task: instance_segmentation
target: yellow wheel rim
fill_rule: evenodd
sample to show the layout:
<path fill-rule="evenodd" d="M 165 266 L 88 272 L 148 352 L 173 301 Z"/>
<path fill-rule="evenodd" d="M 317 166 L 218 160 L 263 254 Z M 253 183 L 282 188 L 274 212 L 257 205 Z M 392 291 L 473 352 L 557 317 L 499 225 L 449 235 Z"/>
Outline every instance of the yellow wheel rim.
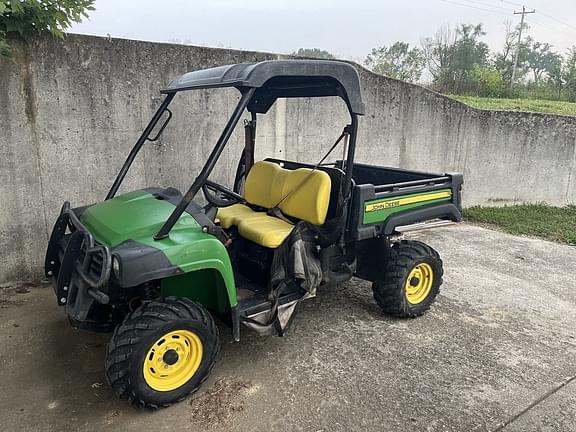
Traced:
<path fill-rule="evenodd" d="M 427 297 L 432 289 L 433 281 L 433 271 L 431 266 L 426 263 L 421 263 L 414 267 L 409 274 L 405 284 L 406 297 L 410 304 L 418 304 L 423 302 Z"/>
<path fill-rule="evenodd" d="M 164 335 L 155 342 L 150 348 L 144 361 L 143 370 L 144 379 L 151 388 L 157 391 L 172 391 L 184 385 L 194 376 L 200 365 L 203 355 L 203 346 L 201 340 L 194 332 L 187 330 L 176 330 Z"/>

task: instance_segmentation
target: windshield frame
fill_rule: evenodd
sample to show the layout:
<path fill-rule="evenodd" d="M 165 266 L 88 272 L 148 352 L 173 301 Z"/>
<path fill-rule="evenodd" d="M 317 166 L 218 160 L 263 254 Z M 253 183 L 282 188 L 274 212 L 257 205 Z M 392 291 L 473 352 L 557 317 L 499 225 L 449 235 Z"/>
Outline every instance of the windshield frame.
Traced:
<path fill-rule="evenodd" d="M 240 99 L 200 172 L 166 221 L 154 237 L 155 241 L 167 238 L 172 228 L 193 200 L 209 177 L 244 112 L 248 108 L 258 88 L 254 87 L 248 87 L 240 88 L 236 87 L 242 95 Z M 159 138 L 172 114 L 168 108 L 177 93 L 181 91 L 189 91 L 193 89 L 185 89 L 167 93 L 166 96 L 130 152 L 104 200 L 110 200 L 115 196 L 134 160 L 160 120 L 167 110 L 170 114 L 162 126 L 155 139 Z M 346 104 L 351 118 L 351 123 L 347 127 L 349 137 L 348 142 L 347 157 L 342 168 L 345 174 L 343 189 L 344 202 L 343 207 L 347 206 L 351 189 L 353 165 L 358 125 L 358 115 L 352 111 L 350 104 Z M 254 111 L 248 110 L 254 115 Z"/>

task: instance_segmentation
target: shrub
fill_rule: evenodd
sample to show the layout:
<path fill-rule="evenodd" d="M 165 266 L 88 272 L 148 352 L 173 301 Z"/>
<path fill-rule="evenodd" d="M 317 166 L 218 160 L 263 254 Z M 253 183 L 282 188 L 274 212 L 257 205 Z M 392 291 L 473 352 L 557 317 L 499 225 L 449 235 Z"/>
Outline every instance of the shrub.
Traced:
<path fill-rule="evenodd" d="M 496 70 L 490 67 L 474 64 L 468 76 L 469 85 L 472 90 L 477 96 L 488 97 L 502 97 L 507 96 L 506 86 L 502 75 Z"/>

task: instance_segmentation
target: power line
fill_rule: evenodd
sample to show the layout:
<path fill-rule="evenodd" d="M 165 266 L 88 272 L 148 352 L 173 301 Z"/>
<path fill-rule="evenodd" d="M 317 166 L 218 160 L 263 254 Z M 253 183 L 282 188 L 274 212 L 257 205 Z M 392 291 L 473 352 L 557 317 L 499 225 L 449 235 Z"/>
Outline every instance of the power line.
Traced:
<path fill-rule="evenodd" d="M 534 24 L 545 29 L 552 31 L 560 31 L 562 30 L 555 29 L 546 24 L 541 22 L 534 19 L 531 19 L 531 24 Z"/>
<path fill-rule="evenodd" d="M 488 12 L 502 16 L 508 16 L 499 10 L 510 12 L 510 9 L 508 9 L 477 0 L 439 0 L 445 3 L 461 6 L 483 11 Z M 564 35 L 574 36 L 570 31 L 559 28 L 550 26 L 535 20 L 530 20 L 536 25 L 550 31 L 559 32 Z M 539 14 L 560 23 L 568 26 L 568 27 L 576 29 L 576 27 L 566 23 L 550 15 L 539 12 Z M 505 0 L 494 0 L 502 3 L 524 7 L 524 5 L 513 1 Z M 462 1 L 474 4 L 459 3 Z M 487 6 L 485 7 L 480 7 L 475 5 Z M 521 15 L 521 12 L 517 13 Z"/>
<path fill-rule="evenodd" d="M 439 0 L 441 1 L 452 4 L 471 8 L 484 11 L 503 15 L 500 10 L 508 12 L 511 10 L 509 9 L 491 4 L 482 1 L 476 0 L 457 0 L 459 1 L 463 1 L 471 3 L 475 5 L 480 5 L 485 7 L 480 7 L 461 3 L 451 0 Z M 572 29 L 576 30 L 576 27 L 553 16 L 539 11 L 539 14 L 558 23 L 566 26 Z M 516 6 L 525 7 L 525 5 L 513 1 L 505 0 L 494 0 L 503 3 Z M 558 31 L 563 33 L 567 35 L 573 36 L 573 34 L 567 32 L 561 29 L 548 27 L 547 29 L 553 31 Z M 541 22 L 540 26 L 545 27 Z M 491 8 L 493 9 L 487 9 L 486 7 Z"/>
<path fill-rule="evenodd" d="M 456 5 L 470 8 L 489 12 L 503 16 L 506 15 L 502 13 L 492 9 L 487 9 L 471 5 L 459 3 L 454 1 L 448 0 L 439 0 L 446 3 L 447 3 Z"/>
<path fill-rule="evenodd" d="M 460 0 L 468 2 L 485 6 L 496 9 L 502 10 L 507 12 L 508 13 L 510 12 L 510 8 L 507 8 L 494 5 L 480 1 L 476 0 Z"/>
<path fill-rule="evenodd" d="M 549 23 L 543 23 L 534 19 L 531 19 L 531 24 L 535 24 L 536 26 L 540 27 L 549 31 L 558 32 L 562 34 L 564 36 L 569 36 L 574 37 L 574 33 L 569 33 L 569 32 L 565 30 L 552 27 L 547 24 Z M 568 46 L 574 44 L 574 42 L 566 39 L 567 40 L 563 40 Z"/>
<path fill-rule="evenodd" d="M 525 5 L 518 3 L 507 0 L 499 0 L 503 3 L 506 3 L 511 5 L 523 7 Z"/>
<path fill-rule="evenodd" d="M 555 21 L 558 23 L 562 24 L 576 30 L 576 26 L 574 26 L 558 19 L 550 15 L 546 14 L 542 12 L 539 12 L 539 14 Z"/>
<path fill-rule="evenodd" d="M 556 22 L 571 28 L 572 29 L 576 30 L 576 26 L 575 26 L 557 18 L 549 14 L 542 12 L 539 8 L 539 14 L 543 16 Z M 507 0 L 498 0 L 502 3 L 504 3 L 516 6 L 523 7 L 524 5 L 522 4 Z"/>

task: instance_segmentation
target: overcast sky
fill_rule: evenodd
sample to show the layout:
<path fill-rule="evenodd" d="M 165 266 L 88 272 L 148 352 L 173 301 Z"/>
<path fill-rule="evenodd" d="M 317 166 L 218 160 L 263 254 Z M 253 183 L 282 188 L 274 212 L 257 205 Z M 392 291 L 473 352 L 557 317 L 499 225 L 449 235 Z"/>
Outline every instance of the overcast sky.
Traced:
<path fill-rule="evenodd" d="M 483 23 L 488 34 L 484 39 L 495 51 L 501 47 L 505 21 L 519 22 L 520 16 L 512 13 L 521 9 L 521 0 L 402 0 L 398 1 L 374 0 L 197 0 L 95 0 L 96 9 L 85 22 L 73 26 L 71 32 L 156 41 L 171 41 L 176 39 L 198 45 L 288 53 L 302 47 L 319 47 L 344 58 L 360 60 L 375 46 L 389 45 L 398 40 L 418 44 L 422 37 L 434 35 L 437 28 L 445 24 L 472 23 Z M 527 7 L 536 8 L 536 14 L 526 15 L 530 27 L 529 34 L 537 40 L 551 43 L 560 53 L 576 43 L 576 0 L 528 0 Z"/>

